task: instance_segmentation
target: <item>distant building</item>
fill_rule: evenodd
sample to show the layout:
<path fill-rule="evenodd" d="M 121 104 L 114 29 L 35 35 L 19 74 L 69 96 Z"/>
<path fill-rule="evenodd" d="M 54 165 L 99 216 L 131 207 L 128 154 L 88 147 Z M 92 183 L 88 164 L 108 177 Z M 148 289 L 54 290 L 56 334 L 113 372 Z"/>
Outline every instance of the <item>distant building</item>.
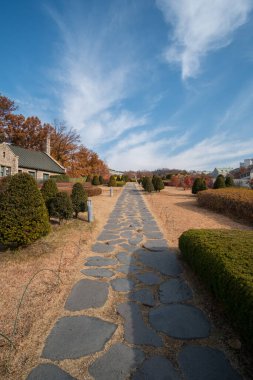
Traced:
<path fill-rule="evenodd" d="M 219 175 L 223 175 L 225 178 L 233 169 L 234 168 L 229 168 L 229 167 L 227 168 L 215 168 L 210 174 L 211 177 L 215 178 Z"/>
<path fill-rule="evenodd" d="M 4 177 L 10 175 L 23 172 L 28 173 L 32 176 L 39 181 L 46 180 L 52 175 L 65 174 L 65 168 L 59 164 L 56 160 L 51 157 L 50 152 L 50 139 L 47 139 L 46 150 L 45 152 L 26 149 L 24 148 L 6 143 L 0 143 L 0 177 Z"/>
<path fill-rule="evenodd" d="M 118 171 L 111 169 L 109 169 L 110 176 L 111 175 L 119 176 L 124 175 L 124 172 Z"/>
<path fill-rule="evenodd" d="M 240 168 L 247 168 L 249 166 L 253 165 L 253 158 L 249 159 L 244 159 L 244 162 L 240 162 Z"/>

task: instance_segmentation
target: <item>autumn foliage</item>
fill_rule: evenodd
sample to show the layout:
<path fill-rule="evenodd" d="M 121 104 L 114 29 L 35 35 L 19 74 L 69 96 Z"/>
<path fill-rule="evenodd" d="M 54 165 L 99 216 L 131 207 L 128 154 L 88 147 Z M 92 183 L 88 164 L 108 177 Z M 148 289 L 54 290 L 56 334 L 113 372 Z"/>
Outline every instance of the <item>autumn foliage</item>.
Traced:
<path fill-rule="evenodd" d="M 17 109 L 15 102 L 0 94 L 0 142 L 7 142 L 29 149 L 42 151 L 45 150 L 46 137 L 50 134 L 51 146 L 51 155 L 54 158 L 67 169 L 67 172 L 70 177 L 77 177 L 91 175 L 95 175 L 108 176 L 108 169 L 105 163 L 99 158 L 98 154 L 79 144 L 80 142 L 80 137 L 75 129 L 67 127 L 65 123 L 55 120 L 53 124 L 44 123 L 36 116 L 26 117 L 21 114 L 15 113 Z"/>

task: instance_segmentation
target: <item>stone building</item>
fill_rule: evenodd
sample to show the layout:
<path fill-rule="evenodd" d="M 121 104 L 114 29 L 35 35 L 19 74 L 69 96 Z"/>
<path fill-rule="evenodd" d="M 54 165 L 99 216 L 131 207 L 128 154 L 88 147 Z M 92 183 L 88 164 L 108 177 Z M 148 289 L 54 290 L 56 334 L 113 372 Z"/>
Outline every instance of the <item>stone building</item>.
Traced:
<path fill-rule="evenodd" d="M 24 148 L 6 143 L 0 143 L 0 177 L 11 175 L 22 172 L 28 173 L 34 177 L 38 181 L 44 181 L 48 179 L 51 175 L 56 175 L 65 174 L 65 169 L 55 160 L 51 157 L 50 152 L 50 139 L 47 139 L 46 150 L 45 152 L 26 149 Z"/>

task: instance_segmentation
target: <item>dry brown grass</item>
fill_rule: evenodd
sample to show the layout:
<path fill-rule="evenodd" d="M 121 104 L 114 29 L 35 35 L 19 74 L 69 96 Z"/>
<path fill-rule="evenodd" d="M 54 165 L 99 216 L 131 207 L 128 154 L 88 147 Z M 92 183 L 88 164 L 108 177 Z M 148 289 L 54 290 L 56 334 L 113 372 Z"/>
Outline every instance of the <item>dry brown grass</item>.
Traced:
<path fill-rule="evenodd" d="M 14 251 L 0 252 L 0 332 L 11 338 L 15 344 L 15 348 L 11 350 L 8 341 L 0 337 L 0 379 L 14 380 L 23 378 L 30 368 L 36 365 L 41 353 L 45 338 L 60 315 L 64 313 L 64 306 L 65 300 L 73 284 L 80 275 L 79 269 L 83 262 L 85 256 L 89 251 L 90 246 L 105 223 L 122 189 L 114 191 L 114 198 L 109 198 L 108 189 L 104 187 L 102 196 L 92 198 L 94 208 L 95 222 L 89 225 L 85 220 L 86 214 L 81 215 L 82 220 L 73 220 L 61 226 L 55 225 L 51 234 L 28 247 Z M 33 280 L 26 293 L 17 319 L 16 334 L 12 337 L 13 328 L 19 303 L 27 283 L 38 271 L 40 271 Z M 58 272 L 61 282 L 58 281 Z"/>
<path fill-rule="evenodd" d="M 222 229 L 239 229 L 252 230 L 252 227 L 235 221 L 225 216 L 200 207 L 197 203 L 195 195 L 192 195 L 190 190 L 183 190 L 182 188 L 168 187 L 159 193 L 153 193 L 144 197 L 146 199 L 151 210 L 156 217 L 159 224 L 169 242 L 170 247 L 174 248 L 178 248 L 178 238 L 186 230 L 195 228 Z"/>

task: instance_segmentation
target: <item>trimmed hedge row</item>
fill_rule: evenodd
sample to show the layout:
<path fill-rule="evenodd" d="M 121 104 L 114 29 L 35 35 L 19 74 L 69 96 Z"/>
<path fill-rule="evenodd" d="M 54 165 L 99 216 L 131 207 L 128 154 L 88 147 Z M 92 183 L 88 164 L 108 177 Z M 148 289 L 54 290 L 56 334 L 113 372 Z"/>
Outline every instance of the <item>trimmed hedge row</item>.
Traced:
<path fill-rule="evenodd" d="M 253 231 L 229 230 L 188 230 L 181 235 L 179 239 L 179 246 L 184 258 L 201 279 L 214 294 L 223 304 L 226 312 L 233 323 L 249 345 L 253 348 Z"/>
<path fill-rule="evenodd" d="M 102 189 L 98 187 L 94 187 L 88 188 L 90 187 L 86 188 L 85 189 L 86 193 L 87 192 L 88 197 L 97 196 L 102 194 Z"/>
<path fill-rule="evenodd" d="M 227 215 L 245 219 L 251 223 L 253 223 L 253 191 L 249 189 L 235 188 L 225 188 L 223 189 L 219 189 L 202 191 L 197 194 L 197 199 L 200 206 L 205 207 L 210 209 Z"/>

